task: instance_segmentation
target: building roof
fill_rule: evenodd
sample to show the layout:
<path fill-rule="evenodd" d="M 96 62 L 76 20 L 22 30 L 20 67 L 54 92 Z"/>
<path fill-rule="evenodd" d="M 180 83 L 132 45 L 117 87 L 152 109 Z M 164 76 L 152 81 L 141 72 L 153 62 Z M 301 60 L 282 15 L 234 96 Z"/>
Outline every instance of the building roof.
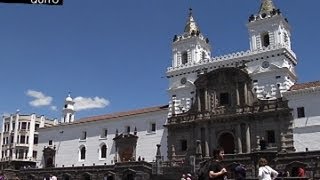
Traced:
<path fill-rule="evenodd" d="M 309 82 L 298 84 L 293 85 L 290 89 L 290 91 L 294 91 L 299 90 L 306 89 L 314 87 L 320 87 L 320 81 L 312 81 L 314 82 Z"/>
<path fill-rule="evenodd" d="M 98 121 L 107 120 L 125 117 L 143 114 L 154 112 L 167 110 L 168 109 L 168 105 L 163 105 L 161 106 L 150 107 L 146 108 L 133 110 L 130 111 L 120 112 L 109 114 L 94 116 L 83 118 L 73 121 L 75 122 L 67 123 L 60 123 L 56 125 L 58 126 L 45 127 L 39 129 L 42 129 L 53 128 L 59 126 L 73 125 L 92 122 Z"/>
<path fill-rule="evenodd" d="M 168 109 L 168 105 L 161 105 L 163 106 L 158 106 L 145 108 L 128 111 L 102 115 L 88 117 L 79 119 L 74 121 L 75 122 L 67 123 L 60 123 L 55 126 L 39 128 L 41 129 L 54 128 L 54 127 L 63 126 L 75 125 L 78 124 L 87 123 L 99 121 L 108 120 L 125 117 L 131 116 L 138 115 L 160 111 L 167 111 Z"/>
<path fill-rule="evenodd" d="M 128 116 L 132 116 L 142 114 L 149 113 L 153 112 L 166 110 L 168 109 L 168 105 L 164 105 L 162 106 L 150 107 L 146 108 L 133 110 L 129 111 L 115 113 L 102 115 L 89 117 L 80 119 L 72 123 L 73 124 L 88 122 L 98 121 L 102 120 L 106 120 L 111 119 L 124 117 Z"/>

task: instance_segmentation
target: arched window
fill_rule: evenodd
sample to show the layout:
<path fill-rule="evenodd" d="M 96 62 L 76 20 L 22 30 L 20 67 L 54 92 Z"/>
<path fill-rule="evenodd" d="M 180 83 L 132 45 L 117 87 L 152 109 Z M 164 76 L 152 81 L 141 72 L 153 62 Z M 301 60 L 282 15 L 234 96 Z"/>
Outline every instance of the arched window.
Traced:
<path fill-rule="evenodd" d="M 261 35 L 262 39 L 262 46 L 264 47 L 268 47 L 270 44 L 270 38 L 268 32 L 266 32 Z"/>
<path fill-rule="evenodd" d="M 100 148 L 100 158 L 106 158 L 107 152 L 107 147 L 104 143 Z"/>
<path fill-rule="evenodd" d="M 81 146 L 83 147 L 80 147 L 80 160 L 85 160 L 86 154 L 86 150 L 85 146 Z"/>
<path fill-rule="evenodd" d="M 206 54 L 203 50 L 202 52 L 202 57 L 201 57 L 203 61 L 206 57 Z"/>
<path fill-rule="evenodd" d="M 182 61 L 182 64 L 187 64 L 188 62 L 188 54 L 186 50 L 185 52 L 183 52 L 181 57 Z"/>
<path fill-rule="evenodd" d="M 103 177 L 107 180 L 114 180 L 114 179 L 113 175 L 108 174 L 110 175 Z"/>
<path fill-rule="evenodd" d="M 92 179 L 90 174 L 89 173 L 85 173 L 81 176 L 81 180 L 91 180 Z"/>
<path fill-rule="evenodd" d="M 63 174 L 62 179 L 63 180 L 71 180 L 71 176 L 68 174 Z"/>

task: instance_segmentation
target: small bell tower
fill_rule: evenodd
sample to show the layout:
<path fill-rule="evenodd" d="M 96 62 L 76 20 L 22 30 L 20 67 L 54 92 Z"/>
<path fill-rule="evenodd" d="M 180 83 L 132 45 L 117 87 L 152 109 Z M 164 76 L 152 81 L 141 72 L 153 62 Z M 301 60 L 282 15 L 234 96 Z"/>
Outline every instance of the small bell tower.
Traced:
<path fill-rule="evenodd" d="M 63 116 L 61 120 L 61 123 L 70 123 L 74 121 L 74 112 L 75 114 L 74 105 L 75 103 L 71 97 L 70 93 L 69 92 L 67 99 L 66 97 L 63 109 Z"/>
<path fill-rule="evenodd" d="M 282 16 L 281 10 L 276 8 L 272 0 L 262 0 L 259 12 L 255 15 L 250 15 L 249 20 L 248 27 L 250 39 L 250 47 L 251 51 L 261 50 L 262 49 L 274 47 L 285 47 L 291 50 L 291 36 L 290 27 L 286 18 Z"/>
<path fill-rule="evenodd" d="M 188 64 L 197 63 L 202 60 L 207 59 L 211 57 L 210 47 L 208 38 L 206 38 L 202 35 L 198 26 L 192 14 L 192 10 L 190 7 L 189 12 L 189 14 L 184 30 L 183 34 L 179 35 L 175 35 L 173 39 L 173 47 L 172 51 L 173 55 L 172 62 L 172 67 L 176 67 L 183 66 Z"/>

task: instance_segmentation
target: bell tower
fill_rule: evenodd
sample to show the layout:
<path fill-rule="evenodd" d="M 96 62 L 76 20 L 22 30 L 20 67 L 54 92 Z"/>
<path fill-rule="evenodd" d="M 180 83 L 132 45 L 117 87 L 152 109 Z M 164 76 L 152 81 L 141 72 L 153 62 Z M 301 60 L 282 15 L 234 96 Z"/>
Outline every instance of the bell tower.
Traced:
<path fill-rule="evenodd" d="M 210 50 L 211 48 L 209 44 L 208 45 L 209 40 L 202 35 L 198 26 L 192 14 L 192 10 L 190 7 L 189 11 L 189 15 L 185 26 L 184 31 L 180 36 L 176 35 L 174 36 L 173 41 L 173 54 L 172 67 L 178 67 L 194 63 L 197 63 L 202 60 L 210 58 L 211 54 Z"/>
<path fill-rule="evenodd" d="M 192 9 L 190 8 L 185 27 L 183 33 L 180 35 L 175 35 L 173 39 L 172 48 L 172 65 L 168 69 L 166 74 L 169 81 L 169 87 L 168 92 L 171 99 L 169 103 L 169 116 L 180 113 L 188 111 L 193 103 L 194 102 L 195 90 L 194 82 L 199 74 L 203 70 L 200 68 L 199 70 L 199 65 L 203 62 L 209 61 L 211 57 L 211 47 L 208 39 L 201 32 L 199 27 L 194 18 L 192 13 Z"/>
<path fill-rule="evenodd" d="M 74 112 L 75 114 L 74 105 L 75 103 L 71 97 L 70 93 L 69 93 L 67 98 L 65 99 L 65 103 L 63 109 L 63 116 L 61 120 L 61 123 L 70 123 L 74 121 Z"/>
<path fill-rule="evenodd" d="M 253 81 L 254 91 L 259 99 L 272 99 L 281 97 L 283 92 L 287 91 L 296 82 L 297 78 L 295 71 L 295 67 L 297 64 L 296 56 L 291 47 L 291 30 L 287 19 L 282 14 L 280 10 L 275 7 L 273 0 L 261 0 L 261 4 L 258 13 L 249 17 L 249 22 L 247 25 L 249 33 L 250 49 L 252 56 L 248 58 L 249 63 L 245 64 L 249 67 L 247 69 Z"/>
<path fill-rule="evenodd" d="M 290 38 L 291 36 L 290 27 L 286 18 L 282 16 L 281 11 L 276 8 L 272 0 L 262 0 L 259 12 L 255 15 L 250 15 L 248 25 L 250 40 L 250 47 L 251 51 L 255 51 L 261 49 L 274 47 L 278 46 L 282 46 L 291 49 L 291 42 Z"/>

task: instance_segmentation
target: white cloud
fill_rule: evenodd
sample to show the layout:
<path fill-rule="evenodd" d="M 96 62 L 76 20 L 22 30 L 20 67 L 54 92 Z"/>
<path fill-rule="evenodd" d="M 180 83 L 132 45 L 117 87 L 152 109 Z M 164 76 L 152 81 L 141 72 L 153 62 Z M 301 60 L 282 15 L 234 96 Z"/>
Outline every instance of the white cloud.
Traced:
<path fill-rule="evenodd" d="M 79 97 L 74 98 L 75 105 L 74 106 L 75 110 L 78 111 L 90 109 L 101 108 L 103 108 L 109 105 L 110 103 L 109 101 L 103 98 L 97 97 L 91 98 L 83 97 L 79 96 Z"/>
<path fill-rule="evenodd" d="M 35 99 L 29 102 L 30 105 L 34 107 L 47 106 L 51 104 L 53 98 L 49 96 L 47 96 L 41 92 L 40 91 L 28 90 L 26 94 L 26 95 L 30 97 L 35 98 Z"/>
<path fill-rule="evenodd" d="M 54 111 L 57 111 L 57 107 L 55 106 L 50 106 L 50 109 Z"/>

